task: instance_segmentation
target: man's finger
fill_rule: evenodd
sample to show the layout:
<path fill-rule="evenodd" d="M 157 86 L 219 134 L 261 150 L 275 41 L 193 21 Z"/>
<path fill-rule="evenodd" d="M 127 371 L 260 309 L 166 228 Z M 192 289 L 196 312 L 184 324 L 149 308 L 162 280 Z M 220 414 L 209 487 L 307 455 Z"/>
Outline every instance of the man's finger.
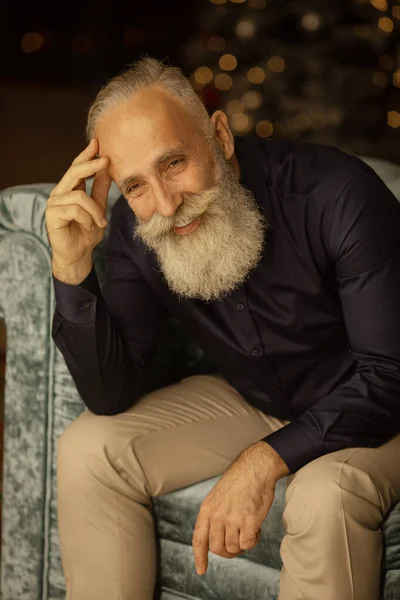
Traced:
<path fill-rule="evenodd" d="M 98 142 L 96 138 L 93 138 L 82 152 L 73 160 L 72 165 L 75 165 L 80 163 L 85 162 L 95 157 L 98 151 Z"/>
<path fill-rule="evenodd" d="M 94 179 L 91 191 L 91 196 L 99 206 L 103 209 L 105 218 L 106 217 L 106 213 L 108 198 L 108 194 L 111 186 L 112 180 L 106 169 L 97 172 Z"/>
<path fill-rule="evenodd" d="M 239 541 L 240 533 L 240 529 L 235 525 L 227 523 L 225 525 L 225 547 L 227 551 L 233 554 L 239 553 L 241 550 Z"/>
<path fill-rule="evenodd" d="M 215 554 L 222 556 L 225 554 L 225 526 L 222 520 L 217 521 L 216 519 L 212 519 L 210 523 L 209 530 L 209 551 Z"/>
<path fill-rule="evenodd" d="M 57 195 L 58 195 L 77 189 L 80 184 L 90 177 L 95 175 L 100 170 L 107 168 L 109 161 L 108 157 L 103 157 L 99 159 L 94 159 L 71 166 L 51 193 Z"/>
<path fill-rule="evenodd" d="M 196 571 L 198 575 L 202 575 L 206 572 L 208 564 L 208 549 L 209 531 L 210 523 L 208 518 L 199 515 L 195 527 L 192 542 Z"/>
<path fill-rule="evenodd" d="M 254 526 L 248 525 L 244 525 L 240 532 L 240 536 L 239 540 L 240 548 L 244 550 L 248 550 L 251 549 L 257 545 L 260 536 L 261 530 L 256 530 Z"/>

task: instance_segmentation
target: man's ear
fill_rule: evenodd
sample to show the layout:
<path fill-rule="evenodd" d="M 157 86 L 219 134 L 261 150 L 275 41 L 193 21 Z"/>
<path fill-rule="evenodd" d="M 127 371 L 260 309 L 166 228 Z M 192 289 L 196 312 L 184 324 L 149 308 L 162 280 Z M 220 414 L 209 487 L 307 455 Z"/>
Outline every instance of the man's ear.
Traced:
<path fill-rule="evenodd" d="M 219 142 L 224 155 L 226 160 L 230 160 L 234 153 L 234 138 L 230 128 L 226 114 L 222 110 L 218 110 L 213 113 L 211 117 L 211 121 L 213 125 L 216 137 Z"/>

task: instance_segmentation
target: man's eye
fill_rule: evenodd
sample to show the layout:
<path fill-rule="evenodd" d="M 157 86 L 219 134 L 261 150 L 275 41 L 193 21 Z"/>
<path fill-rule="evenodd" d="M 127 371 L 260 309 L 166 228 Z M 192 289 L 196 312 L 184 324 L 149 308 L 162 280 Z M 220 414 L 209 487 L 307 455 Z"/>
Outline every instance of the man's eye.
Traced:
<path fill-rule="evenodd" d="M 128 195 L 134 191 L 136 191 L 140 185 L 141 184 L 135 184 L 131 186 L 127 189 L 127 193 Z"/>
<path fill-rule="evenodd" d="M 176 166 L 182 162 L 183 162 L 183 159 L 174 159 L 169 165 L 169 167 L 174 166 Z"/>

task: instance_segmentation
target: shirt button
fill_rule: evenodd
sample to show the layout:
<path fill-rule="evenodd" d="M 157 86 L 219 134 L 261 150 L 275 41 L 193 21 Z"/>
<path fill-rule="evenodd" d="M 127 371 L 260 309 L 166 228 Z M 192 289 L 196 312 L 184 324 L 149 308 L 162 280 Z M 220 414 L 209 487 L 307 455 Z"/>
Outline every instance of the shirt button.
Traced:
<path fill-rule="evenodd" d="M 83 304 L 84 307 L 88 308 L 90 306 L 90 302 L 88 301 L 84 301 Z"/>
<path fill-rule="evenodd" d="M 259 355 L 259 351 L 258 349 L 254 349 L 251 354 L 253 358 L 254 357 L 258 357 Z"/>
<path fill-rule="evenodd" d="M 242 310 L 244 309 L 244 305 L 242 303 L 238 303 L 240 304 L 237 304 L 237 308 L 238 310 Z"/>

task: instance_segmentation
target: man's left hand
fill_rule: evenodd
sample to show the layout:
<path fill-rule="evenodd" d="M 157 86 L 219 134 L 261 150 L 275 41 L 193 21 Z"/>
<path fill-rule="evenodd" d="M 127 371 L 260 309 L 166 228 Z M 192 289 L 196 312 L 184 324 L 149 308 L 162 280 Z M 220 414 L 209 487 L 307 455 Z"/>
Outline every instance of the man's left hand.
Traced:
<path fill-rule="evenodd" d="M 258 543 L 261 531 L 261 526 L 268 513 L 273 501 L 277 480 L 289 473 L 287 466 L 274 449 L 263 440 L 246 448 L 232 464 L 202 502 L 195 527 L 192 542 L 197 574 L 202 575 L 206 572 L 208 564 L 208 551 L 226 558 L 232 558 L 246 550 L 252 549 Z"/>

